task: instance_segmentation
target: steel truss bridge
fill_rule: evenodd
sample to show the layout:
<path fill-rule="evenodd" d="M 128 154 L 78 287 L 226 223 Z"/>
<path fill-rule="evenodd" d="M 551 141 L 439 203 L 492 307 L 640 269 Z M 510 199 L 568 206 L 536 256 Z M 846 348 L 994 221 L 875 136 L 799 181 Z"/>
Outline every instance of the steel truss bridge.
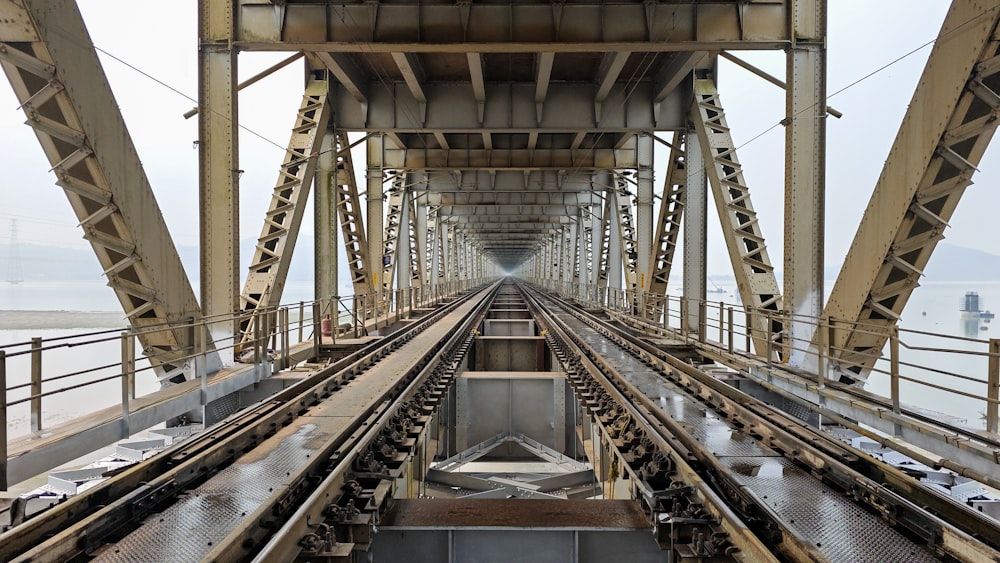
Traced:
<path fill-rule="evenodd" d="M 121 383 L 121 404 L 43 429 L 43 399 L 54 393 L 40 358 L 52 348 L 39 340 L 0 349 L 1 406 L 31 409 L 31 434 L 0 440 L 0 483 L 7 490 L 103 446 L 126 440 L 106 464 L 50 474 L 42 490 L 9 499 L 0 560 L 124 559 L 229 560 L 686 560 L 1000 560 L 999 477 L 1000 340 L 981 343 L 990 368 L 974 394 L 956 389 L 941 369 L 930 380 L 916 381 L 898 320 L 993 135 L 1000 109 L 1000 1 L 953 0 L 834 288 L 824 300 L 825 117 L 840 113 L 826 104 L 826 2 L 822 0 L 473 2 L 198 0 L 200 291 L 189 282 L 76 4 L 71 0 L 0 0 L 0 64 L 125 314 L 128 330 L 91 340 L 121 342 L 106 366 L 79 372 Z M 779 283 L 763 232 L 775 219 L 757 216 L 716 80 L 719 56 L 734 61 L 786 91 L 783 279 Z M 239 264 L 238 91 L 297 59 L 304 59 L 303 93 L 251 262 Z M 288 306 L 281 298 L 310 194 L 315 220 L 315 301 Z M 706 259 L 709 193 L 714 200 L 737 287 L 738 304 L 708 302 Z M 983 406 L 985 429 L 900 402 L 900 381 L 975 399 Z M 286 51 L 290 58 L 239 85 L 236 78 L 240 51 Z M 729 52 L 739 50 L 783 50 L 788 61 L 785 79 L 770 76 Z M 677 245 L 684 247 L 680 297 L 667 295 Z M 135 377 L 154 373 L 162 389 L 136 397 Z M 17 357 L 30 361 L 30 383 L 9 384 Z M 885 397 L 863 389 L 872 376 L 890 380 Z M 135 441 L 135 434 L 165 422 L 162 438 Z M 354 296 L 337 295 L 342 273 L 352 280 Z M 667 163 L 653 163 L 654 145 L 669 147 Z M 367 161 L 356 166 L 350 150 L 362 143 Z"/>

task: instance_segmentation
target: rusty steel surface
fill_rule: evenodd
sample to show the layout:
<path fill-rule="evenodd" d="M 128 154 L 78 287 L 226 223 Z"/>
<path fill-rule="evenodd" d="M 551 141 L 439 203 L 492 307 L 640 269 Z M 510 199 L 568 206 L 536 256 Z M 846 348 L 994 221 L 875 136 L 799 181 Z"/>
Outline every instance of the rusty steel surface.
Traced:
<path fill-rule="evenodd" d="M 381 522 L 381 527 L 430 528 L 495 527 L 518 528 L 628 529 L 644 529 L 650 527 L 649 517 L 642 512 L 636 502 L 629 500 L 562 500 L 526 499 L 398 499 L 384 516 Z"/>

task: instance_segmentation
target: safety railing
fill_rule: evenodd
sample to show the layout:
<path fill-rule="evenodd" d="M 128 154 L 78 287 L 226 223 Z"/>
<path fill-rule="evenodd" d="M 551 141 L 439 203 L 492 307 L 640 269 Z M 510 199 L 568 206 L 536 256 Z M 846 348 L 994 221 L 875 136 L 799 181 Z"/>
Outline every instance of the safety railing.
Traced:
<path fill-rule="evenodd" d="M 979 339 L 826 317 L 819 318 L 745 307 L 739 303 L 686 299 L 681 296 L 650 295 L 640 290 L 602 287 L 591 284 L 570 283 L 536 279 L 531 281 L 589 306 L 628 315 L 651 328 L 669 331 L 679 339 L 713 346 L 728 353 L 749 355 L 769 365 L 786 364 L 795 356 L 800 371 L 811 373 L 819 386 L 825 385 L 831 377 L 865 381 L 865 389 L 883 398 L 899 414 L 903 404 L 951 415 L 957 424 L 963 420 L 966 426 L 997 434 L 1000 405 L 1000 339 Z M 841 343 L 847 334 L 879 336 L 887 341 L 882 350 L 868 352 L 845 348 Z M 810 327 L 811 339 L 793 338 L 786 331 L 776 332 L 772 327 L 787 326 L 792 322 Z M 761 342 L 764 349 L 757 350 L 756 342 Z M 765 322 L 753 322 L 762 317 Z"/>
<path fill-rule="evenodd" d="M 292 366 L 292 350 L 309 342 L 313 348 L 310 357 L 319 357 L 320 347 L 346 337 L 359 337 L 373 330 L 384 330 L 419 312 L 482 284 L 484 280 L 465 279 L 354 296 L 337 296 L 216 317 L 189 318 L 181 322 L 141 328 L 117 328 L 48 336 L 36 336 L 20 342 L 0 343 L 0 417 L 5 423 L 0 432 L 0 490 L 6 490 L 6 466 L 9 438 L 44 431 L 48 425 L 120 404 L 123 438 L 130 436 L 129 419 L 135 400 L 171 384 L 179 371 L 164 372 L 163 363 L 181 367 L 185 380 L 201 380 L 202 404 L 206 401 L 210 371 L 216 371 L 210 363 L 214 354 L 230 355 L 239 364 L 252 364 L 260 378 Z M 137 350 L 136 341 L 163 332 L 188 335 L 189 346 L 180 351 Z M 237 329 L 231 338 L 210 341 L 209 327 L 225 323 L 252 327 L 249 338 Z"/>

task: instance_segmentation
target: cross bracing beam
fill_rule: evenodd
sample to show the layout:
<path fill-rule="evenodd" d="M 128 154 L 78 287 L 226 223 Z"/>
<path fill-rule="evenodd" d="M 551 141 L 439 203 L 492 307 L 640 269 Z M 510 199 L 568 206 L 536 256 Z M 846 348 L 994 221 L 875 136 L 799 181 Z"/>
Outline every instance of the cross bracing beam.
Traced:
<path fill-rule="evenodd" d="M 533 150 L 526 148 L 482 148 L 466 149 L 453 147 L 449 149 L 437 148 L 423 148 L 412 142 L 408 142 L 409 147 L 399 150 L 386 150 L 385 166 L 396 169 L 419 170 L 531 170 L 568 169 L 581 170 L 627 168 L 634 168 L 637 164 L 634 150 L 627 147 L 592 149 L 547 148 L 537 147 Z"/>
<path fill-rule="evenodd" d="M 367 93 L 368 89 L 367 78 L 360 71 L 351 54 L 339 53 L 317 52 L 313 54 L 323 64 L 315 66 L 325 66 L 333 76 L 361 107 L 367 113 L 368 98 Z"/>
<path fill-rule="evenodd" d="M 650 267 L 651 277 L 649 285 L 646 311 L 648 318 L 658 319 L 663 311 L 667 288 L 679 235 L 686 196 L 686 179 L 685 156 L 681 148 L 684 144 L 684 132 L 675 132 L 668 164 L 659 214 L 654 237 L 654 251 Z"/>
<path fill-rule="evenodd" d="M 491 205 L 465 205 L 461 206 L 449 205 L 442 205 L 440 212 L 449 216 L 471 216 L 484 217 L 500 215 L 519 215 L 529 217 L 576 216 L 575 206 L 555 205 L 511 205 L 493 204 Z"/>
<path fill-rule="evenodd" d="M 190 323 L 201 311 L 100 63 L 75 2 L 67 0 L 0 2 L 0 63 L 55 174 L 57 185 L 62 187 L 95 254 L 131 325 L 138 331 L 139 342 L 162 384 L 178 383 L 194 373 L 188 359 L 194 351 Z M 219 362 L 216 353 L 209 358 L 209 369 L 217 369 Z"/>
<path fill-rule="evenodd" d="M 899 318 L 946 226 L 996 130 L 1000 108 L 1000 47 L 998 23 L 1000 7 L 966 0 L 953 1 L 896 137 L 837 280 L 822 315 L 847 322 L 844 329 L 835 331 L 832 348 L 840 365 L 841 380 L 847 382 L 864 382 Z"/>
<path fill-rule="evenodd" d="M 499 171 L 491 172 L 479 170 L 465 171 L 460 170 L 451 172 L 433 171 L 426 174 L 427 181 L 426 186 L 419 189 L 429 193 L 445 192 L 456 193 L 511 192 L 541 193 L 549 191 L 557 191 L 565 193 L 578 192 L 588 192 L 594 189 L 591 180 L 593 172 L 572 170 L 565 172 L 561 170 L 535 171 Z"/>
<path fill-rule="evenodd" d="M 252 313 L 256 308 L 277 306 L 280 301 L 305 208 L 317 163 L 317 157 L 329 119 L 326 81 L 312 80 L 306 86 L 274 188 L 240 299 L 240 309 L 245 315 L 239 320 L 243 343 L 253 338 Z"/>
<path fill-rule="evenodd" d="M 479 105 L 468 84 L 431 82 L 424 85 L 425 103 L 415 98 L 403 82 L 380 83 L 369 88 L 367 109 L 341 84 L 330 84 L 339 126 L 352 131 L 393 131 L 399 134 L 413 134 L 436 131 L 448 135 L 475 135 L 481 137 L 484 131 L 494 136 L 504 134 L 549 134 L 572 135 L 579 133 L 608 135 L 618 139 L 619 134 L 664 130 L 674 130 L 684 126 L 686 119 L 684 103 L 689 95 L 677 88 L 663 100 L 655 102 L 654 85 L 650 82 L 614 83 L 603 104 L 600 119 L 581 123 L 581 115 L 593 116 L 595 85 L 591 83 L 552 83 L 548 88 L 544 112 L 539 120 L 535 108 L 535 85 L 531 83 L 485 84 L 485 92 L 489 103 L 485 105 L 483 120 L 479 121 Z M 654 117 L 654 102 L 659 105 L 659 115 Z"/>
<path fill-rule="evenodd" d="M 760 356 L 768 348 L 766 340 L 781 333 L 781 322 L 772 317 L 769 325 L 766 315 L 772 312 L 776 315 L 781 309 L 781 295 L 756 214 L 750 199 L 750 194 L 715 84 L 710 79 L 695 79 L 695 102 L 692 108 L 692 116 L 705 156 L 705 169 L 711 186 L 742 302 L 746 306 L 762 312 L 753 316 L 754 344 Z"/>
<path fill-rule="evenodd" d="M 432 205 L 464 206 L 487 205 L 524 205 L 528 206 L 543 205 L 569 206 L 590 205 L 599 202 L 600 198 L 591 193 L 551 191 L 535 192 L 500 192 L 496 191 L 482 192 L 473 192 L 435 192 L 426 194 L 427 201 Z"/>
<path fill-rule="evenodd" d="M 336 134 L 336 153 L 334 185 L 336 207 L 343 236 L 349 270 L 355 295 L 363 295 L 370 293 L 371 281 L 368 266 L 367 250 L 368 246 L 363 217 L 364 211 L 361 205 L 350 149 L 351 145 L 346 131 L 338 130 Z"/>
<path fill-rule="evenodd" d="M 294 1 L 283 2 L 280 10 L 267 3 L 247 2 L 240 6 L 237 43 L 241 50 L 364 51 L 374 53 L 392 53 L 405 49 L 412 52 L 474 52 L 497 53 L 649 51 L 715 51 L 723 49 L 778 49 L 789 42 L 787 1 L 781 0 L 747 2 L 740 0 L 690 3 L 653 3 L 650 10 L 644 1 L 557 3 L 527 2 L 483 3 L 429 3 L 347 2 L 327 5 Z"/>

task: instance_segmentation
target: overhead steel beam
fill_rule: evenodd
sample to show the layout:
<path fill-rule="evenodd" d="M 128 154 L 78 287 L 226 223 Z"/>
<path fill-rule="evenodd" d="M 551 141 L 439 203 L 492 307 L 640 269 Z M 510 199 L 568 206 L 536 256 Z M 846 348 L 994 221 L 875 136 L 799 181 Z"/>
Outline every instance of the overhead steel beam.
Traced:
<path fill-rule="evenodd" d="M 276 50 L 396 52 L 522 52 L 715 51 L 726 49 L 780 49 L 789 42 L 787 1 L 748 2 L 735 0 L 728 2 L 658 4 L 659 9 L 647 10 L 646 2 L 594 3 L 561 3 L 558 11 L 544 3 L 405 3 L 363 2 L 343 4 L 284 3 L 279 11 L 274 5 L 246 2 L 241 5 L 238 47 L 243 50 Z"/>
<path fill-rule="evenodd" d="M 466 54 L 469 67 L 470 79 L 474 96 L 478 105 L 478 114 L 480 122 L 484 119 L 486 99 L 485 73 L 483 59 L 483 55 L 480 53 L 471 52 Z"/>
<path fill-rule="evenodd" d="M 703 51 L 674 53 L 657 71 L 654 78 L 653 99 L 654 120 L 660 124 L 661 105 L 671 93 L 675 91 L 691 73 L 694 69 L 702 65 L 709 60 L 709 54 Z"/>
<path fill-rule="evenodd" d="M 367 94 L 368 88 L 367 79 L 358 69 L 356 65 L 351 59 L 352 55 L 344 53 L 329 53 L 321 51 L 313 53 L 338 81 L 354 100 L 360 104 L 363 110 L 367 114 L 368 99 Z"/>
<path fill-rule="evenodd" d="M 56 177 L 56 183 L 61 186 L 128 320 L 135 329 L 146 355 L 162 384 L 178 383 L 195 374 L 189 359 L 193 350 L 191 322 L 201 311 L 139 158 L 75 2 L 68 0 L 44 0 L 28 2 L 0 2 L 0 63 Z M 209 370 L 218 369 L 218 356 L 212 353 L 209 359 Z"/>
<path fill-rule="evenodd" d="M 585 170 L 608 170 L 616 168 L 636 168 L 636 151 L 628 146 L 615 149 L 553 149 L 540 147 L 517 149 L 462 149 L 450 148 L 443 133 L 435 132 L 434 134 L 442 148 L 408 148 L 386 151 L 386 166 L 396 169 L 417 170 L 533 170 L 546 171 L 551 169 L 580 171 Z M 533 134 L 537 146 L 537 133 L 528 133 L 529 137 Z"/>
<path fill-rule="evenodd" d="M 749 191 L 716 87 L 711 79 L 697 79 L 694 84 L 695 98 L 692 115 L 704 155 L 705 167 L 715 200 L 742 303 L 754 310 L 752 326 L 757 355 L 765 355 L 772 347 L 767 345 L 768 340 L 780 336 L 783 324 L 776 318 L 781 310 L 781 294 L 767 250 L 756 213 L 751 202 Z"/>
<path fill-rule="evenodd" d="M 601 108 L 610 93 L 612 88 L 616 83 L 621 72 L 631 53 L 627 51 L 605 52 L 597 71 L 596 82 L 596 92 L 594 98 L 594 107 L 595 123 L 601 122 Z"/>
<path fill-rule="evenodd" d="M 680 129 L 686 124 L 685 102 L 689 97 L 676 89 L 659 102 L 659 116 L 654 118 L 654 84 L 644 81 L 633 84 L 614 83 L 603 104 L 599 122 L 581 124 L 580 115 L 593 115 L 594 109 L 593 85 L 589 83 L 553 82 L 548 86 L 544 110 L 540 120 L 536 110 L 536 85 L 531 83 L 485 83 L 485 96 L 491 102 L 485 106 L 483 120 L 479 119 L 479 103 L 467 83 L 428 82 L 422 85 L 422 100 L 412 93 L 405 82 L 384 83 L 369 90 L 367 110 L 342 84 L 332 84 L 338 126 L 353 131 L 385 132 L 392 131 L 403 134 L 437 131 L 447 134 L 481 135 L 484 131 L 492 133 L 555 133 L 571 135 L 581 132 L 596 134 L 617 134 Z"/>
<path fill-rule="evenodd" d="M 393 52 L 392 57 L 404 79 L 412 97 L 418 102 L 420 110 L 420 121 L 423 122 L 426 118 L 427 97 L 424 84 L 426 81 L 426 77 L 421 66 L 417 55 L 412 53 Z"/>
<path fill-rule="evenodd" d="M 534 98 L 536 110 L 536 120 L 542 123 L 544 106 L 547 96 L 555 55 L 555 53 L 549 52 L 541 52 L 536 55 L 535 66 L 535 93 Z"/>
<path fill-rule="evenodd" d="M 422 195 L 420 199 L 425 199 L 429 204 L 455 206 L 480 205 L 554 205 L 569 206 L 590 205 L 599 201 L 599 197 L 592 193 L 586 192 L 537 191 L 533 192 L 516 191 L 499 191 L 476 192 L 430 192 Z"/>
<path fill-rule="evenodd" d="M 443 203 L 439 212 L 447 216 L 473 216 L 486 217 L 498 215 L 518 215 L 526 217 L 537 217 L 576 216 L 576 206 L 558 205 L 511 205 L 497 204 L 456 206 Z"/>
<path fill-rule="evenodd" d="M 427 180 L 426 193 L 456 193 L 517 192 L 540 193 L 553 190 L 565 193 L 586 192 L 592 189 L 590 179 L 593 172 L 585 170 L 573 170 L 567 173 L 557 170 L 542 170 L 522 171 L 503 170 L 491 172 L 479 170 L 450 172 L 434 170 L 426 173 Z"/>
<path fill-rule="evenodd" d="M 273 191 L 240 300 L 240 309 L 243 314 L 239 322 L 243 343 L 254 339 L 253 310 L 279 305 L 317 164 L 317 157 L 330 116 L 327 101 L 327 82 L 323 80 L 312 80 L 306 86 L 279 172 L 279 176 Z"/>
<path fill-rule="evenodd" d="M 836 354 L 842 381 L 862 383 L 881 352 L 947 225 L 997 127 L 1000 110 L 1000 64 L 998 34 L 1000 7 L 993 3 L 987 7 L 973 0 L 955 0 L 948 12 L 839 275 L 822 316 L 848 322 L 839 323 L 831 346 Z"/>

